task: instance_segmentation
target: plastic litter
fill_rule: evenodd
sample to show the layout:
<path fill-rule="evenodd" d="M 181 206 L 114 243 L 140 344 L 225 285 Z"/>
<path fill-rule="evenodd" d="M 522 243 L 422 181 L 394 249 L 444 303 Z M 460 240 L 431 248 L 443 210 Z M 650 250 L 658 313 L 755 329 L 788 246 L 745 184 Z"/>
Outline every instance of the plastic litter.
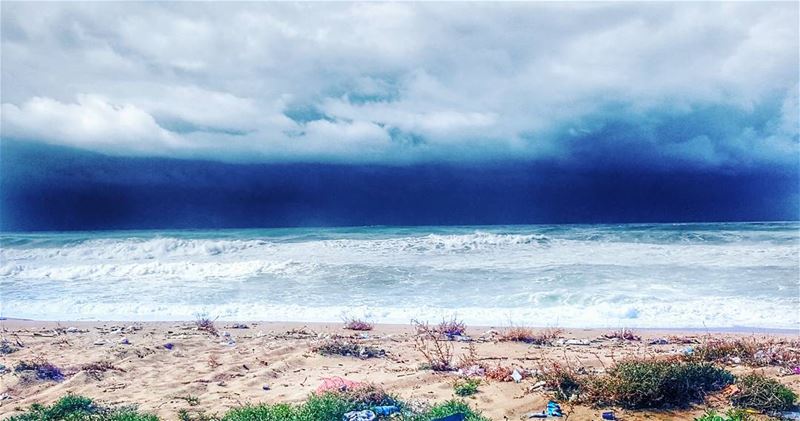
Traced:
<path fill-rule="evenodd" d="M 364 410 L 360 411 L 354 411 L 348 412 L 343 415 L 343 421 L 372 421 L 376 419 L 376 415 L 373 411 L 369 410 Z"/>
<path fill-rule="evenodd" d="M 331 377 L 329 378 L 323 378 L 323 382 L 316 390 L 316 394 L 323 394 L 330 391 L 344 391 L 351 390 L 358 387 L 362 385 L 362 383 L 349 380 L 345 379 L 341 377 Z"/>
<path fill-rule="evenodd" d="M 669 340 L 665 338 L 657 338 L 652 340 L 648 343 L 651 345 L 664 345 L 669 344 Z"/>
<path fill-rule="evenodd" d="M 129 339 L 126 337 L 124 337 L 119 340 L 119 343 L 125 345 L 129 345 L 130 343 Z"/>
<path fill-rule="evenodd" d="M 616 420 L 616 418 L 613 412 L 609 411 L 607 412 L 603 412 L 602 415 L 601 414 L 603 420 Z"/>
<path fill-rule="evenodd" d="M 378 415 L 390 415 L 394 413 L 399 412 L 399 408 L 396 406 L 392 405 L 389 405 L 385 406 L 377 406 L 371 409 Z"/>
<path fill-rule="evenodd" d="M 782 412 L 781 415 L 781 419 L 784 420 L 800 420 L 800 412 L 796 411 L 791 411 L 787 412 Z"/>
<path fill-rule="evenodd" d="M 162 346 L 168 350 L 172 350 L 174 348 L 174 344 L 172 343 L 167 343 Z"/>
<path fill-rule="evenodd" d="M 262 387 L 263 390 L 267 391 L 271 390 L 270 386 L 268 384 L 264 384 Z"/>
<path fill-rule="evenodd" d="M 546 412 L 547 416 L 562 417 L 563 415 L 562 410 L 560 406 L 557 402 L 550 400 L 547 405 Z"/>
<path fill-rule="evenodd" d="M 793 371 L 794 374 L 799 375 L 800 375 L 800 366 L 796 366 L 798 367 L 794 367 L 792 371 Z"/>
<path fill-rule="evenodd" d="M 692 355 L 694 352 L 694 348 L 690 346 L 691 347 L 688 347 L 683 350 L 683 354 L 689 356 L 687 355 Z"/>
<path fill-rule="evenodd" d="M 511 376 L 515 383 L 520 383 L 523 377 L 521 373 L 515 368 L 511 375 Z"/>
<path fill-rule="evenodd" d="M 485 373 L 485 369 L 477 364 L 464 368 L 460 368 L 457 373 L 458 375 L 463 376 L 483 376 Z"/>
<path fill-rule="evenodd" d="M 434 419 L 431 421 L 464 421 L 466 417 L 466 415 L 461 413 L 457 413 L 441 418 Z"/>

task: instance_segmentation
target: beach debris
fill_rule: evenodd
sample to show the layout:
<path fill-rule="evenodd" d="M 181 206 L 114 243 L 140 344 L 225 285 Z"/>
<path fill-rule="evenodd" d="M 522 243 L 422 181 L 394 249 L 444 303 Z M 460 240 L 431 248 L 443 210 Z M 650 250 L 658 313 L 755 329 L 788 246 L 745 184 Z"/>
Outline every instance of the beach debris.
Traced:
<path fill-rule="evenodd" d="M 99 339 L 95 341 L 94 340 L 93 345 L 100 346 L 105 345 L 105 341 L 101 339 Z"/>
<path fill-rule="evenodd" d="M 800 412 L 796 411 L 789 411 L 785 412 L 780 413 L 780 419 L 783 420 L 800 420 Z"/>
<path fill-rule="evenodd" d="M 7 368 L 4 364 L 0 364 L 0 374 L 4 374 L 9 371 Z"/>
<path fill-rule="evenodd" d="M 521 373 L 515 368 L 512 373 L 511 376 L 515 383 L 519 383 L 522 381 L 523 377 L 522 373 Z"/>
<path fill-rule="evenodd" d="M 271 390 L 271 388 L 268 384 L 264 384 L 262 387 L 262 390 L 267 391 Z"/>
<path fill-rule="evenodd" d="M 613 411 L 605 411 L 607 412 L 603 412 L 601 416 L 603 420 L 617 420 Z"/>
<path fill-rule="evenodd" d="M 666 345 L 670 343 L 670 341 L 666 338 L 656 338 L 654 339 L 649 341 L 648 344 L 651 345 Z"/>
<path fill-rule="evenodd" d="M 225 331 L 223 331 L 220 335 L 224 337 L 229 337 L 232 335 L 229 332 Z"/>
<path fill-rule="evenodd" d="M 683 355 L 688 356 L 690 356 L 694 354 L 694 347 L 690 346 L 688 347 L 687 347 L 682 351 Z"/>
<path fill-rule="evenodd" d="M 397 406 L 393 405 L 385 405 L 383 406 L 376 406 L 371 409 L 378 415 L 387 416 L 388 416 L 393 414 L 399 412 L 399 408 Z"/>
<path fill-rule="evenodd" d="M 742 359 L 739 357 L 731 357 L 730 360 L 732 363 L 738 365 L 742 363 Z"/>
<path fill-rule="evenodd" d="M 550 400 L 547 405 L 546 412 L 547 416 L 562 417 L 563 415 L 562 410 L 560 406 L 556 401 Z"/>
<path fill-rule="evenodd" d="M 5 355 L 13 353 L 19 350 L 20 349 L 14 346 L 13 346 L 11 342 L 6 339 L 2 339 L 2 341 L 0 341 L 0 354 Z"/>
<path fill-rule="evenodd" d="M 352 411 L 348 412 L 343 415 L 343 421 L 374 421 L 376 418 L 376 413 L 370 410 L 362 410 L 360 411 Z"/>
<path fill-rule="evenodd" d="M 530 386 L 528 390 L 531 391 L 535 391 L 542 388 L 546 385 L 546 382 L 544 381 L 537 381 L 537 382 Z"/>
<path fill-rule="evenodd" d="M 19 373 L 34 372 L 37 378 L 41 380 L 47 380 L 59 382 L 65 378 L 63 371 L 58 367 L 47 361 L 40 358 L 32 361 L 22 361 L 17 364 L 14 371 Z"/>
<path fill-rule="evenodd" d="M 528 419 L 541 418 L 547 418 L 548 416 L 546 413 L 542 412 L 540 413 L 529 413 L 527 416 Z"/>
<path fill-rule="evenodd" d="M 129 345 L 130 343 L 129 339 L 126 337 L 124 337 L 119 340 L 119 342 L 120 344 L 125 345 Z"/>
<path fill-rule="evenodd" d="M 483 376 L 485 373 L 485 369 L 478 364 L 474 364 L 464 368 L 460 368 L 457 372 L 458 375 L 467 377 L 474 376 Z"/>
<path fill-rule="evenodd" d="M 172 350 L 174 348 L 174 344 L 172 343 L 165 343 L 163 346 L 164 348 L 168 350 Z"/>
<path fill-rule="evenodd" d="M 792 368 L 792 373 L 796 375 L 800 375 L 800 366 L 799 366 Z"/>
<path fill-rule="evenodd" d="M 312 347 L 312 351 L 327 356 L 331 355 L 350 356 L 363 359 L 383 357 L 386 355 L 385 350 L 370 346 L 365 346 L 353 341 L 340 338 L 334 338 L 325 340 L 318 344 Z"/>
<path fill-rule="evenodd" d="M 462 413 L 455 413 L 457 414 L 452 414 L 448 416 L 431 420 L 432 421 L 463 421 L 466 419 L 466 415 Z"/>
<path fill-rule="evenodd" d="M 633 330 L 626 328 L 622 328 L 603 335 L 604 338 L 609 339 L 614 339 L 632 341 L 637 341 L 641 340 L 641 337 L 635 334 Z"/>
<path fill-rule="evenodd" d="M 69 327 L 67 328 L 66 328 L 65 332 L 70 333 L 77 333 L 82 332 L 76 327 Z"/>
<path fill-rule="evenodd" d="M 250 329 L 248 328 L 250 327 L 245 324 L 240 323 L 236 323 L 232 325 L 227 328 L 234 329 Z"/>
<path fill-rule="evenodd" d="M 338 376 L 328 378 L 323 378 L 323 380 L 316 390 L 316 394 L 320 395 L 329 392 L 343 392 L 363 386 L 363 383 L 349 380 Z"/>
<path fill-rule="evenodd" d="M 563 345 L 575 345 L 586 346 L 590 345 L 591 342 L 587 339 L 563 339 L 558 341 L 558 344 Z"/>

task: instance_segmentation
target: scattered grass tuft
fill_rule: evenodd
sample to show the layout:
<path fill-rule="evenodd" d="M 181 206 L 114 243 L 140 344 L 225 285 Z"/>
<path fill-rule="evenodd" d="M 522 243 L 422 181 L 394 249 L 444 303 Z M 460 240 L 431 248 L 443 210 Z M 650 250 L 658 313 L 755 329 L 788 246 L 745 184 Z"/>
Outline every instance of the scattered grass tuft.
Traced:
<path fill-rule="evenodd" d="M 463 379 L 458 379 L 455 381 L 453 386 L 455 394 L 462 397 L 470 396 L 476 394 L 478 391 L 478 387 L 481 383 L 480 379 L 468 378 Z"/>
<path fill-rule="evenodd" d="M 208 333 L 214 336 L 219 336 L 218 331 L 215 325 L 215 320 L 209 318 L 207 314 L 202 313 L 196 315 L 195 325 L 198 330 L 204 332 Z"/>
<path fill-rule="evenodd" d="M 361 345 L 357 342 L 340 338 L 334 338 L 325 340 L 318 344 L 312 347 L 312 351 L 327 356 L 334 355 L 355 357 L 364 359 L 371 358 L 378 358 L 386 355 L 385 350 L 374 347 Z"/>
<path fill-rule="evenodd" d="M 500 341 L 509 341 L 522 342 L 537 345 L 552 345 L 555 340 L 558 339 L 563 332 L 563 330 L 556 328 L 550 328 L 537 332 L 530 328 L 517 326 L 513 326 L 500 333 Z"/>
<path fill-rule="evenodd" d="M 761 411 L 766 413 L 786 411 L 792 408 L 798 396 L 790 389 L 777 381 L 756 373 L 752 373 L 736 379 L 735 385 L 738 390 L 731 396 L 731 401 L 734 406 L 742 408 L 749 408 Z"/>
<path fill-rule="evenodd" d="M 188 395 L 184 396 L 175 396 L 175 399 L 178 399 L 186 401 L 190 406 L 196 406 L 200 403 L 199 397 L 192 395 Z"/>
<path fill-rule="evenodd" d="M 693 420 L 695 421 L 750 421 L 751 417 L 745 412 L 741 410 L 735 409 L 731 409 L 722 415 L 713 410 L 709 410 L 702 416 Z"/>
<path fill-rule="evenodd" d="M 431 328 L 428 323 L 415 322 L 417 333 L 415 340 L 415 347 L 423 356 L 425 360 L 424 366 L 435 371 L 451 371 L 453 368 L 453 345 L 447 339 L 443 338 L 441 333 L 438 328 Z"/>
<path fill-rule="evenodd" d="M 370 331 L 374 328 L 374 324 L 365 320 L 359 318 L 353 317 L 344 317 L 344 329 L 358 331 Z"/>
<path fill-rule="evenodd" d="M 725 363 L 736 362 L 752 367 L 774 366 L 789 367 L 800 365 L 800 354 L 794 349 L 793 344 L 777 340 L 759 340 L 755 338 L 707 338 L 695 348 L 692 353 L 686 357 L 687 359 L 711 362 Z"/>
<path fill-rule="evenodd" d="M 449 338 L 456 336 L 464 336 L 466 331 L 466 324 L 462 321 L 459 320 L 454 316 L 449 319 L 442 320 L 437 327 L 437 331 L 442 334 Z"/>

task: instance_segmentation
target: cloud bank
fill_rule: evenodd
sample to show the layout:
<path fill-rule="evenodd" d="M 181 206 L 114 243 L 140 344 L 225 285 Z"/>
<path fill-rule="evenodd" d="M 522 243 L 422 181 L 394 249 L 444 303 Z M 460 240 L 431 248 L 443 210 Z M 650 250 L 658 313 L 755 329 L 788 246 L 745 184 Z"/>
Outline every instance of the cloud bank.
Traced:
<path fill-rule="evenodd" d="M 194 158 L 242 162 L 312 162 L 406 164 L 433 162 L 544 160 L 573 165 L 646 165 L 655 167 L 736 168 L 768 165 L 795 166 L 798 152 L 798 3 L 502 3 L 398 3 L 2 3 L 2 138 L 69 146 L 113 155 Z"/>

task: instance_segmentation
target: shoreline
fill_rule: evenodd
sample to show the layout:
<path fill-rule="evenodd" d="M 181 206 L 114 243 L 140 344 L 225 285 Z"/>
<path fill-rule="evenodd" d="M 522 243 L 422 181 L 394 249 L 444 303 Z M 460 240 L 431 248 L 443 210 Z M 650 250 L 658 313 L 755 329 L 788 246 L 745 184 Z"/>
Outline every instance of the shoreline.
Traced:
<path fill-rule="evenodd" d="M 512 326 L 521 326 L 536 329 L 558 328 L 567 331 L 587 331 L 591 332 L 615 330 L 625 328 L 650 334 L 676 334 L 683 333 L 700 334 L 704 333 L 713 334 L 731 334 L 742 335 L 746 334 L 763 335 L 790 336 L 795 335 L 800 337 L 800 329 L 784 328 L 772 328 L 741 326 L 725 327 L 634 327 L 621 325 L 601 327 L 565 327 L 550 325 L 529 325 L 515 324 Z M 118 319 L 94 320 L 87 320 L 65 319 L 61 320 L 47 319 L 35 319 L 8 317 L 0 317 L 0 325 L 6 322 L 15 323 L 39 323 L 47 326 L 62 324 L 106 324 L 110 323 L 133 324 L 164 324 L 191 323 L 196 319 L 152 320 Z M 238 323 L 262 325 L 304 327 L 302 326 L 328 327 L 332 325 L 341 325 L 343 321 L 299 321 L 295 320 L 285 321 L 262 320 L 214 319 L 219 324 L 234 324 Z M 482 329 L 499 329 L 511 327 L 511 324 L 469 324 L 469 328 Z M 393 329 L 400 328 L 406 328 L 413 325 L 412 320 L 405 324 L 375 322 L 373 326 Z M 431 323 L 437 323 L 441 320 L 427 320 Z"/>

